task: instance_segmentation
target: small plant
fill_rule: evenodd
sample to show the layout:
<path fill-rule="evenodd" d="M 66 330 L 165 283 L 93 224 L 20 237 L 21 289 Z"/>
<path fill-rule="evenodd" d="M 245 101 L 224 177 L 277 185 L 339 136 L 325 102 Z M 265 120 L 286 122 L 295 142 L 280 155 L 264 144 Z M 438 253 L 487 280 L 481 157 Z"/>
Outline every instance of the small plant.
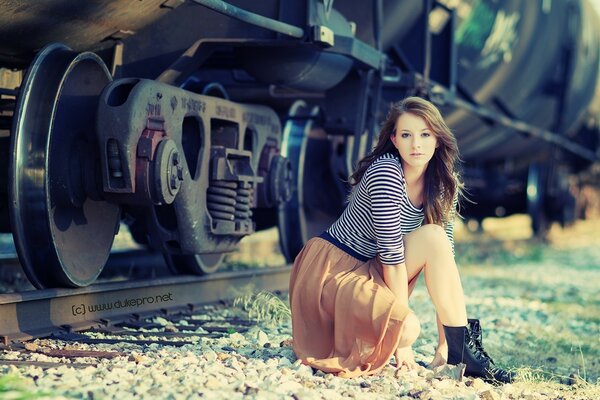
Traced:
<path fill-rule="evenodd" d="M 31 391 L 26 381 L 18 376 L 10 374 L 0 375 L 0 398 L 5 399 L 18 400 L 39 399 L 50 398 L 50 394 L 46 392 Z"/>
<path fill-rule="evenodd" d="M 587 375 L 585 361 L 584 356 L 581 345 L 579 345 L 579 353 L 581 358 L 582 374 L 583 381 L 587 381 Z"/>
<path fill-rule="evenodd" d="M 522 367 L 514 369 L 517 374 L 517 381 L 521 382 L 530 383 L 542 383 L 549 384 L 557 381 L 557 378 L 561 378 L 561 376 L 545 371 L 540 368 Z"/>
<path fill-rule="evenodd" d="M 264 322 L 270 325 L 278 325 L 287 321 L 291 317 L 291 313 L 288 304 L 272 293 L 267 291 L 262 291 L 257 293 L 246 294 L 238 297 L 234 300 L 233 305 L 240 308 L 248 314 L 248 318 L 252 319 L 258 322 Z"/>

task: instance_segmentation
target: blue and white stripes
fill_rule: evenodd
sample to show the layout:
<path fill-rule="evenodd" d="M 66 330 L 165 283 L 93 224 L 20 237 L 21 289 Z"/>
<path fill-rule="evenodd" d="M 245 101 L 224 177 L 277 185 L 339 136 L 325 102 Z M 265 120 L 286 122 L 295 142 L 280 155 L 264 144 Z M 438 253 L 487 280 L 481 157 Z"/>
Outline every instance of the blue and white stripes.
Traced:
<path fill-rule="evenodd" d="M 382 263 L 389 265 L 401 264 L 405 262 L 403 236 L 421 226 L 424 219 L 423 209 L 414 207 L 410 202 L 407 194 L 405 181 L 400 160 L 392 154 L 385 154 L 374 161 L 369 167 L 353 192 L 349 204 L 341 216 L 327 231 L 333 237 L 366 258 L 373 258 L 378 254 Z M 453 244 L 453 222 L 446 224 L 446 233 Z"/>

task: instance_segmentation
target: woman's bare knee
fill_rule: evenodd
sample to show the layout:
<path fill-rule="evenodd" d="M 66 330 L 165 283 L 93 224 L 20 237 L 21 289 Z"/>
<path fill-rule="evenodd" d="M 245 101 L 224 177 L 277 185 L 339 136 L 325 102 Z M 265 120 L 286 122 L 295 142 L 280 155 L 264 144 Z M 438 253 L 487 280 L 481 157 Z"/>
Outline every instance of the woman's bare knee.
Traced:
<path fill-rule="evenodd" d="M 419 229 L 423 230 L 425 235 L 426 235 L 427 239 L 436 241 L 438 240 L 447 239 L 447 236 L 445 231 L 443 227 L 439 225 L 435 224 L 426 224 L 419 228 Z"/>
<path fill-rule="evenodd" d="M 406 347 L 411 345 L 415 342 L 419 335 L 421 330 L 420 322 L 416 316 L 413 312 L 409 312 L 405 318 L 403 322 L 402 334 L 401 335 L 400 342 L 398 347 Z"/>
<path fill-rule="evenodd" d="M 447 235 L 443 227 L 439 225 L 435 224 L 427 224 L 419 228 L 419 229 L 423 230 L 422 233 L 423 234 L 420 239 L 423 241 L 426 247 L 429 251 L 450 250 L 451 252 L 451 245 Z"/>
<path fill-rule="evenodd" d="M 427 224 L 404 236 L 406 262 L 409 280 L 411 279 L 429 263 L 431 256 L 442 254 L 450 254 L 452 251 L 452 246 L 443 227 L 435 224 Z"/>

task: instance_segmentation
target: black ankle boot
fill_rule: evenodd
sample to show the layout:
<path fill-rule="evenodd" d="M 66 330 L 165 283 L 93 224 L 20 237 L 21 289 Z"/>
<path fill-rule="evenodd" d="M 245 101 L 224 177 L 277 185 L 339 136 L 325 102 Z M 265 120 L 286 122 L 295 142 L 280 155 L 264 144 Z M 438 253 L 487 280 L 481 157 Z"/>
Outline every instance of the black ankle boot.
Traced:
<path fill-rule="evenodd" d="M 469 319 L 469 329 L 465 326 L 459 327 L 452 327 L 444 326 L 444 330 L 448 346 L 448 364 L 456 365 L 463 362 L 466 366 L 465 373 L 466 376 L 479 377 L 489 382 L 511 383 L 514 379 L 514 374 L 499 368 L 495 367 L 493 361 L 483 348 L 482 341 L 482 331 L 478 320 Z"/>

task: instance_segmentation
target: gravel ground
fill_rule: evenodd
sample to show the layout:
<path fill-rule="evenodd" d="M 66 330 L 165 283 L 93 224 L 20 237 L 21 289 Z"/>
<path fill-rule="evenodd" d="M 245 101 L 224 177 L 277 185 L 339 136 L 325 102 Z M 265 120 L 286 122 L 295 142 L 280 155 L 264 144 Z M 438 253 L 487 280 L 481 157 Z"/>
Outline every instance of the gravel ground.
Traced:
<path fill-rule="evenodd" d="M 222 338 L 200 338 L 193 344 L 180 347 L 152 345 L 72 345 L 60 341 L 38 340 L 34 343 L 41 348 L 63 348 L 87 350 L 120 351 L 127 355 L 110 359 L 80 358 L 73 362 L 97 364 L 83 369 L 69 367 L 70 360 L 33 353 L 1 351 L 0 358 L 63 362 L 64 366 L 45 370 L 35 367 L 0 366 L 0 398 L 91 398 L 124 399 L 132 398 L 273 399 L 338 399 L 342 398 L 381 399 L 413 398 L 424 399 L 600 399 L 598 356 L 600 352 L 600 299 L 597 288 L 600 276 L 600 249 L 590 238 L 593 226 L 585 223 L 565 232 L 551 233 L 551 246 L 543 246 L 531 241 L 502 237 L 507 231 L 491 231 L 485 235 L 471 235 L 466 231 L 457 233 L 457 245 L 469 315 L 482 319 L 485 346 L 499 365 L 517 369 L 521 380 L 511 385 L 493 386 L 478 379 L 464 378 L 458 381 L 456 368 L 443 367 L 436 370 L 401 371 L 390 365 L 376 376 L 345 379 L 314 371 L 298 362 L 290 346 L 291 326 L 287 318 L 276 324 L 264 321 L 244 332 L 234 332 Z M 423 283 L 419 282 L 410 304 L 421 320 L 423 331 L 415 346 L 417 360 L 425 364 L 431 360 L 436 342 L 435 316 Z M 248 315 L 239 307 L 207 308 L 204 318 L 217 318 Z M 170 324 L 157 318 L 158 323 Z M 579 242 L 572 238 L 581 235 Z"/>
<path fill-rule="evenodd" d="M 68 344 L 60 341 L 38 340 L 34 343 L 41 348 L 66 348 L 73 350 L 121 351 L 128 355 L 108 360 L 100 360 L 93 358 L 79 358 L 74 362 L 99 364 L 82 369 L 70 368 L 68 359 L 52 357 L 41 354 L 3 351 L 2 359 L 24 359 L 52 362 L 64 362 L 65 366 L 43 370 L 38 367 L 0 367 L 2 373 L 21 377 L 29 389 L 39 389 L 38 395 L 45 398 L 102 398 L 117 399 L 140 398 L 167 398 L 240 399 L 244 397 L 262 399 L 339 399 L 344 398 L 377 399 L 414 398 L 423 399 L 505 399 L 586 398 L 584 392 L 577 396 L 577 390 L 572 387 L 552 387 L 536 388 L 527 382 L 495 387 L 477 379 L 464 378 L 460 381 L 455 379 L 457 375 L 456 368 L 442 367 L 434 371 L 425 369 L 411 372 L 401 371 L 389 364 L 380 375 L 353 379 L 345 379 L 314 371 L 298 362 L 290 346 L 290 326 L 288 321 L 276 327 L 264 324 L 253 327 L 245 333 L 233 333 L 224 338 L 212 339 L 200 339 L 194 344 L 180 347 L 152 345 L 142 346 L 129 344 L 105 345 Z M 417 358 L 423 361 L 430 360 L 433 349 L 431 343 L 424 343 L 416 348 Z M 239 315 L 239 311 L 229 309 L 207 310 L 207 317 L 218 318 Z M 149 333 L 147 338 L 155 337 L 156 333 Z M 97 334 L 93 337 L 107 337 Z"/>

